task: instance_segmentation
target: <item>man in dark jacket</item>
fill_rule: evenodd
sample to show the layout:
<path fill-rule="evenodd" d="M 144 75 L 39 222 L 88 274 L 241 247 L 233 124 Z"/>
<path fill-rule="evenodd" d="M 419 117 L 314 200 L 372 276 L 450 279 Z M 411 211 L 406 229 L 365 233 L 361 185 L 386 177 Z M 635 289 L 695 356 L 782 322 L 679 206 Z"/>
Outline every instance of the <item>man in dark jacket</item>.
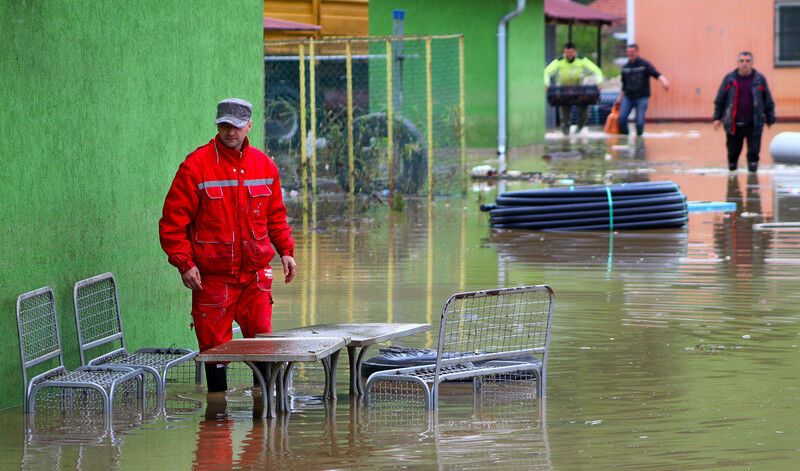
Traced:
<path fill-rule="evenodd" d="M 640 136 L 644 133 L 645 115 L 650 96 L 650 77 L 656 78 L 665 90 L 669 90 L 669 80 L 662 74 L 648 61 L 640 57 L 637 44 L 629 44 L 626 49 L 628 60 L 621 68 L 622 91 L 617 101 L 620 105 L 618 120 L 619 134 L 628 134 L 628 118 L 632 110 L 636 109 L 636 134 Z"/>
<path fill-rule="evenodd" d="M 774 103 L 765 77 L 753 68 L 753 56 L 751 52 L 745 51 L 739 53 L 737 69 L 724 76 L 714 102 L 713 126 L 717 130 L 721 124 L 726 132 L 726 141 L 729 170 L 734 171 L 746 137 L 747 140 L 747 155 L 748 171 L 757 172 L 763 125 L 771 126 L 775 121 Z"/>

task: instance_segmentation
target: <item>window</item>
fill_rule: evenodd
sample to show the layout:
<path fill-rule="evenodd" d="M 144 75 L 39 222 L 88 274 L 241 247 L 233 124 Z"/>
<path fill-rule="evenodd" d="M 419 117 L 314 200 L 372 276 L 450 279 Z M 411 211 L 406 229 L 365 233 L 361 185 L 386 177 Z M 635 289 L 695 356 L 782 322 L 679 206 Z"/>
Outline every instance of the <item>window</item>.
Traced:
<path fill-rule="evenodd" d="M 800 66 L 800 0 L 777 0 L 775 6 L 775 66 Z"/>

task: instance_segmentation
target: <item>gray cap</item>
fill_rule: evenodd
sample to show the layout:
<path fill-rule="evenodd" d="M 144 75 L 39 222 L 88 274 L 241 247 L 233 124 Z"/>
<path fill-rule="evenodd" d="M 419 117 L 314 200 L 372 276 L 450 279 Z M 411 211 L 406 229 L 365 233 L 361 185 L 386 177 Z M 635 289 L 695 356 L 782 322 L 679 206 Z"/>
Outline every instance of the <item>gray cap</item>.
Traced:
<path fill-rule="evenodd" d="M 244 100 L 236 98 L 229 98 L 218 103 L 216 119 L 215 124 L 219 124 L 226 123 L 239 128 L 245 127 L 251 119 L 252 111 L 252 104 Z"/>

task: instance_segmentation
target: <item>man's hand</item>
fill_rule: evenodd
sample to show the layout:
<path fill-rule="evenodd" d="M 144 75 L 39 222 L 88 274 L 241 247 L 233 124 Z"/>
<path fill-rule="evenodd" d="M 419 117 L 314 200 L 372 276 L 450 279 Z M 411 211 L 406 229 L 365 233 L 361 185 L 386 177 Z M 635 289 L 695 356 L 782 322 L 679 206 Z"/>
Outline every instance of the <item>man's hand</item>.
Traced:
<path fill-rule="evenodd" d="M 721 124 L 721 121 L 719 120 L 714 120 L 712 124 L 715 131 L 718 130 Z"/>
<path fill-rule="evenodd" d="M 664 75 L 660 75 L 658 78 L 658 79 L 660 82 L 665 91 L 669 89 L 669 82 L 665 76 Z"/>
<path fill-rule="evenodd" d="M 196 266 L 191 268 L 185 272 L 181 274 L 181 277 L 184 285 L 188 288 L 194 290 L 202 290 L 202 286 L 200 273 L 198 268 Z"/>
<path fill-rule="evenodd" d="M 293 257 L 288 255 L 283 255 L 285 256 L 281 256 L 281 262 L 283 267 L 283 271 L 285 276 L 285 283 L 291 282 L 295 277 L 297 273 L 297 265 Z"/>

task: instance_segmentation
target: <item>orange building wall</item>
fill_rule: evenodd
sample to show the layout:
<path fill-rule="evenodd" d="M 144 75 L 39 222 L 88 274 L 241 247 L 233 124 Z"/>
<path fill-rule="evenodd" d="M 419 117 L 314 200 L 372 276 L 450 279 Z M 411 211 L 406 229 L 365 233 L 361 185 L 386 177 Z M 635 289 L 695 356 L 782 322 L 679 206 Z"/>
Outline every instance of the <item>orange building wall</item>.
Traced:
<path fill-rule="evenodd" d="M 776 113 L 779 119 L 800 119 L 800 67 L 774 68 L 774 0 L 635 0 L 635 38 L 640 48 L 640 55 L 649 61 L 670 80 L 671 89 L 666 93 L 655 80 L 651 81 L 652 96 L 647 114 L 648 119 L 710 119 L 713 112 L 713 100 L 722 77 L 735 68 L 738 51 L 748 50 L 754 53 L 755 68 L 765 74 L 776 103 Z"/>

